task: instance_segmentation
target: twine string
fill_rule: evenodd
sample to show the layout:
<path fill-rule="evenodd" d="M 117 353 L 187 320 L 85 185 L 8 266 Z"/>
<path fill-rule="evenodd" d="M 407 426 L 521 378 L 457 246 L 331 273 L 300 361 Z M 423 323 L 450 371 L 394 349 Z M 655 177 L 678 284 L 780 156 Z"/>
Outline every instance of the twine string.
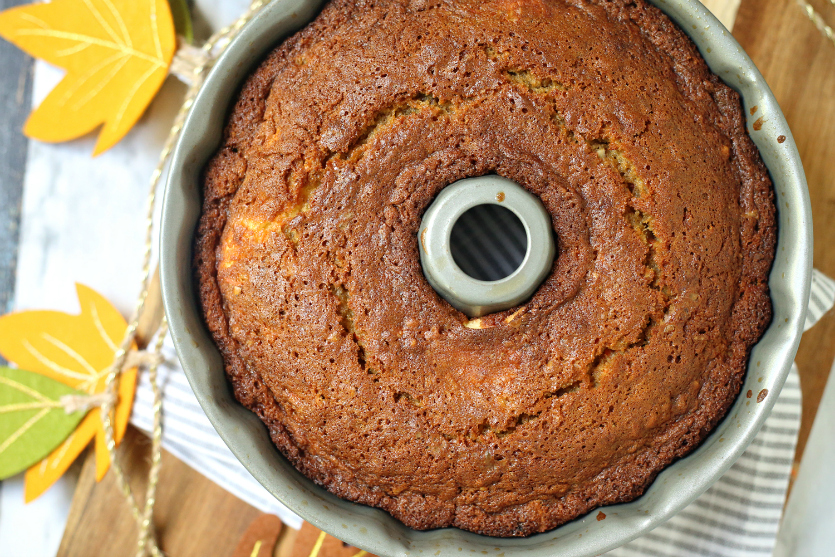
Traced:
<path fill-rule="evenodd" d="M 100 393 L 76 395 L 71 394 L 60 397 L 59 404 L 67 414 L 78 412 L 86 412 L 93 408 L 102 407 L 109 402 L 114 408 L 118 400 L 114 393 L 106 389 Z M 147 367 L 155 369 L 159 364 L 163 363 L 164 359 L 157 349 L 151 352 L 142 350 L 132 350 L 127 354 L 122 367 L 121 372 L 134 368 Z"/>
<path fill-rule="evenodd" d="M 145 497 L 145 505 L 143 510 L 138 541 L 138 555 L 145 555 L 145 548 L 150 548 L 152 552 L 159 549 L 154 545 L 152 515 L 155 502 L 161 461 L 162 425 L 162 394 L 157 378 L 159 360 L 149 366 L 149 379 L 154 396 L 153 409 L 152 457 Z M 162 348 L 167 331 L 167 322 L 164 318 L 161 323 L 154 349 L 154 353 L 159 353 Z"/>
<path fill-rule="evenodd" d="M 797 2 L 808 18 L 821 33 L 835 45 L 835 30 L 829 25 L 826 22 L 822 15 L 806 0 L 797 0 Z M 828 0 L 831 5 L 835 6 L 835 0 Z"/>
<path fill-rule="evenodd" d="M 105 402 L 111 398 L 111 394 L 107 392 L 101 392 L 90 395 L 65 395 L 59 398 L 60 407 L 64 409 L 67 414 L 71 414 L 77 412 L 86 412 L 93 408 L 103 406 Z"/>
<path fill-rule="evenodd" d="M 196 68 L 206 62 L 207 58 L 207 54 L 202 48 L 187 44 L 181 44 L 178 48 L 172 60 L 169 70 L 169 72 L 177 77 L 181 81 L 187 84 L 191 84 Z"/>
<path fill-rule="evenodd" d="M 148 297 L 152 248 L 153 218 L 156 201 L 156 193 L 164 170 L 170 159 L 173 149 L 209 68 L 245 24 L 266 4 L 268 0 L 255 0 L 238 20 L 214 34 L 201 46 L 202 56 L 193 57 L 198 62 L 194 67 L 187 93 L 174 121 L 150 180 L 150 187 L 146 203 L 146 229 L 140 285 L 141 289 L 125 334 L 106 376 L 104 396 L 101 402 L 101 410 L 106 445 L 117 484 L 128 504 L 139 528 L 137 547 L 137 557 L 144 557 L 150 554 L 155 557 L 162 557 L 153 527 L 153 513 L 161 459 L 162 421 L 162 395 L 157 379 L 157 370 L 161 360 L 160 353 L 168 329 L 165 317 L 161 322 L 153 352 L 157 357 L 144 363 L 148 364 L 150 381 L 154 396 L 153 411 L 152 454 L 144 505 L 140 507 L 127 481 L 116 451 L 112 414 L 117 400 L 117 381 L 129 360 L 130 349 L 135 343 L 139 319 L 143 312 Z"/>

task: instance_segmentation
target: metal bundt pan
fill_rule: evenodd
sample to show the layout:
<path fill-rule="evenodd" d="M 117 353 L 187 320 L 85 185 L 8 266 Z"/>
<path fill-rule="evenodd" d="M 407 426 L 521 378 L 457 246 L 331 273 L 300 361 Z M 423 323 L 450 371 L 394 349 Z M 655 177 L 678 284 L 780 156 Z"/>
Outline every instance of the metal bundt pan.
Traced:
<path fill-rule="evenodd" d="M 202 320 L 191 268 L 193 235 L 201 207 L 200 171 L 219 145 L 227 111 L 244 79 L 273 47 L 316 17 L 322 0 L 275 0 L 245 26 L 216 64 L 196 100 L 174 154 L 163 205 L 160 254 L 163 297 L 173 339 L 186 374 L 207 416 L 237 458 L 276 498 L 312 524 L 353 545 L 380 556 L 411 555 L 456 556 L 472 554 L 580 557 L 598 555 L 625 543 L 658 526 L 697 498 L 732 465 L 753 439 L 767 417 L 788 374 L 801 337 L 810 285 L 812 238 L 810 202 L 800 158 L 784 116 L 759 71 L 726 28 L 696 0 L 651 0 L 691 37 L 714 72 L 742 95 L 746 114 L 757 105 L 756 116 L 764 116 L 760 130 L 747 126 L 768 168 L 776 189 L 779 229 L 776 258 L 769 278 L 775 318 L 759 343 L 754 347 L 742 391 L 768 389 L 771 394 L 761 404 L 749 404 L 740 396 L 725 419 L 695 452 L 664 470 L 642 497 L 630 503 L 605 507 L 606 521 L 596 521 L 594 512 L 551 531 L 521 539 L 490 538 L 451 528 L 422 532 L 409 529 L 383 511 L 338 499 L 301 475 L 276 451 L 261 420 L 233 399 L 220 356 Z"/>

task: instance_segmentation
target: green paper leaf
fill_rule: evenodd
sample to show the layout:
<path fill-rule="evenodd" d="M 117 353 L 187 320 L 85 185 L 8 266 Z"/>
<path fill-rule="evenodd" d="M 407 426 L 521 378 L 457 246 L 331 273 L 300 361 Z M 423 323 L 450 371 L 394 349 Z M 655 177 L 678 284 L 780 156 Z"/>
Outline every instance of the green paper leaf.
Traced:
<path fill-rule="evenodd" d="M 59 399 L 66 395 L 84 396 L 86 394 L 38 373 L 0 366 L 0 481 L 24 470 L 45 457 L 71 434 L 86 413 L 82 411 L 67 414 Z"/>
<path fill-rule="evenodd" d="M 169 0 L 169 4 L 174 22 L 176 33 L 184 37 L 187 43 L 192 44 L 194 39 L 192 21 L 189 7 L 188 0 Z"/>

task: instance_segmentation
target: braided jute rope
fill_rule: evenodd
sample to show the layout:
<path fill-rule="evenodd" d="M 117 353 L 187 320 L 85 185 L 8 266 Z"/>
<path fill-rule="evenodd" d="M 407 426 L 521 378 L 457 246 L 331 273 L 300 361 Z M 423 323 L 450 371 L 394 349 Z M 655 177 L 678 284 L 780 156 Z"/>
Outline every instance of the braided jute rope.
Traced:
<path fill-rule="evenodd" d="M 835 45 L 835 30 L 827 24 L 822 15 L 806 0 L 797 0 L 797 2 L 810 20 L 821 33 Z M 831 5 L 835 6 L 835 0 L 828 0 Z"/>
<path fill-rule="evenodd" d="M 59 400 L 59 406 L 63 408 L 67 414 L 78 412 L 86 412 L 93 408 L 102 407 L 109 400 L 114 406 L 118 402 L 118 398 L 115 394 L 106 390 L 99 393 L 92 394 L 76 395 L 73 394 L 61 396 Z M 131 350 L 127 355 L 123 367 L 123 371 L 130 369 L 162 364 L 164 360 L 161 354 L 142 350 Z"/>
<path fill-rule="evenodd" d="M 153 221 L 157 189 L 165 167 L 169 160 L 186 118 L 212 64 L 245 24 L 262 9 L 269 0 L 254 0 L 244 14 L 232 24 L 212 35 L 200 49 L 201 54 L 196 61 L 187 93 L 165 142 L 157 164 L 151 176 L 146 206 L 146 232 L 140 283 L 141 289 L 129 324 L 106 377 L 105 392 L 109 394 L 100 405 L 106 444 L 117 485 L 124 496 L 139 527 L 136 557 L 144 557 L 149 554 L 158 557 L 163 556 L 157 542 L 152 522 L 161 457 L 162 423 L 162 395 L 157 379 L 157 371 L 161 358 L 155 358 L 148 364 L 149 376 L 154 398 L 153 407 L 152 455 L 148 483 L 145 495 L 144 506 L 140 507 L 133 492 L 128 483 L 116 452 L 112 415 L 117 398 L 118 379 L 124 369 L 132 347 L 136 341 L 137 328 L 148 296 L 152 247 Z M 163 317 L 152 353 L 159 356 L 167 331 L 167 321 Z"/>

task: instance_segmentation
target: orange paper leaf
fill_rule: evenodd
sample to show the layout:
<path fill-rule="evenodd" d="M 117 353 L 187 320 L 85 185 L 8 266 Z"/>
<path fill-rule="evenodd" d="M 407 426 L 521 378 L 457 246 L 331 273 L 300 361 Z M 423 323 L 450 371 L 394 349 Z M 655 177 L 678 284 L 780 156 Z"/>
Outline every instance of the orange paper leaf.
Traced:
<path fill-rule="evenodd" d="M 164 81 L 176 47 L 175 30 L 167 0 L 54 0 L 49 3 L 40 3 L 10 9 L 0 14 L 0 35 L 30 54 L 66 70 L 67 74 L 30 116 L 24 127 L 24 133 L 30 137 L 49 142 L 61 142 L 79 137 L 104 124 L 93 154 L 98 154 L 108 149 L 121 139 L 139 119 Z"/>
<path fill-rule="evenodd" d="M 277 516 L 268 514 L 262 514 L 251 523 L 238 543 L 232 557 L 272 557 L 279 537 L 283 529 L 283 525 L 281 521 Z"/>
<path fill-rule="evenodd" d="M 368 552 L 346 544 L 334 537 L 329 535 L 308 523 L 305 522 L 298 533 L 292 551 L 292 557 L 376 557 Z"/>
<path fill-rule="evenodd" d="M 106 374 L 127 327 L 125 320 L 107 300 L 90 288 L 77 284 L 77 293 L 82 313 L 74 315 L 53 311 L 25 311 L 0 317 L 0 354 L 20 367 L 42 374 L 89 394 L 101 393 L 105 388 Z M 104 440 L 104 433 L 100 410 L 94 408 L 81 422 L 74 432 L 46 458 L 26 471 L 25 496 L 27 501 L 33 500 L 51 486 L 65 471 L 95 436 L 96 443 L 97 481 L 105 475 L 110 463 Z M 119 399 L 114 414 L 114 437 L 118 442 L 123 436 L 129 419 L 136 383 L 136 369 L 122 373 L 119 386 Z"/>

